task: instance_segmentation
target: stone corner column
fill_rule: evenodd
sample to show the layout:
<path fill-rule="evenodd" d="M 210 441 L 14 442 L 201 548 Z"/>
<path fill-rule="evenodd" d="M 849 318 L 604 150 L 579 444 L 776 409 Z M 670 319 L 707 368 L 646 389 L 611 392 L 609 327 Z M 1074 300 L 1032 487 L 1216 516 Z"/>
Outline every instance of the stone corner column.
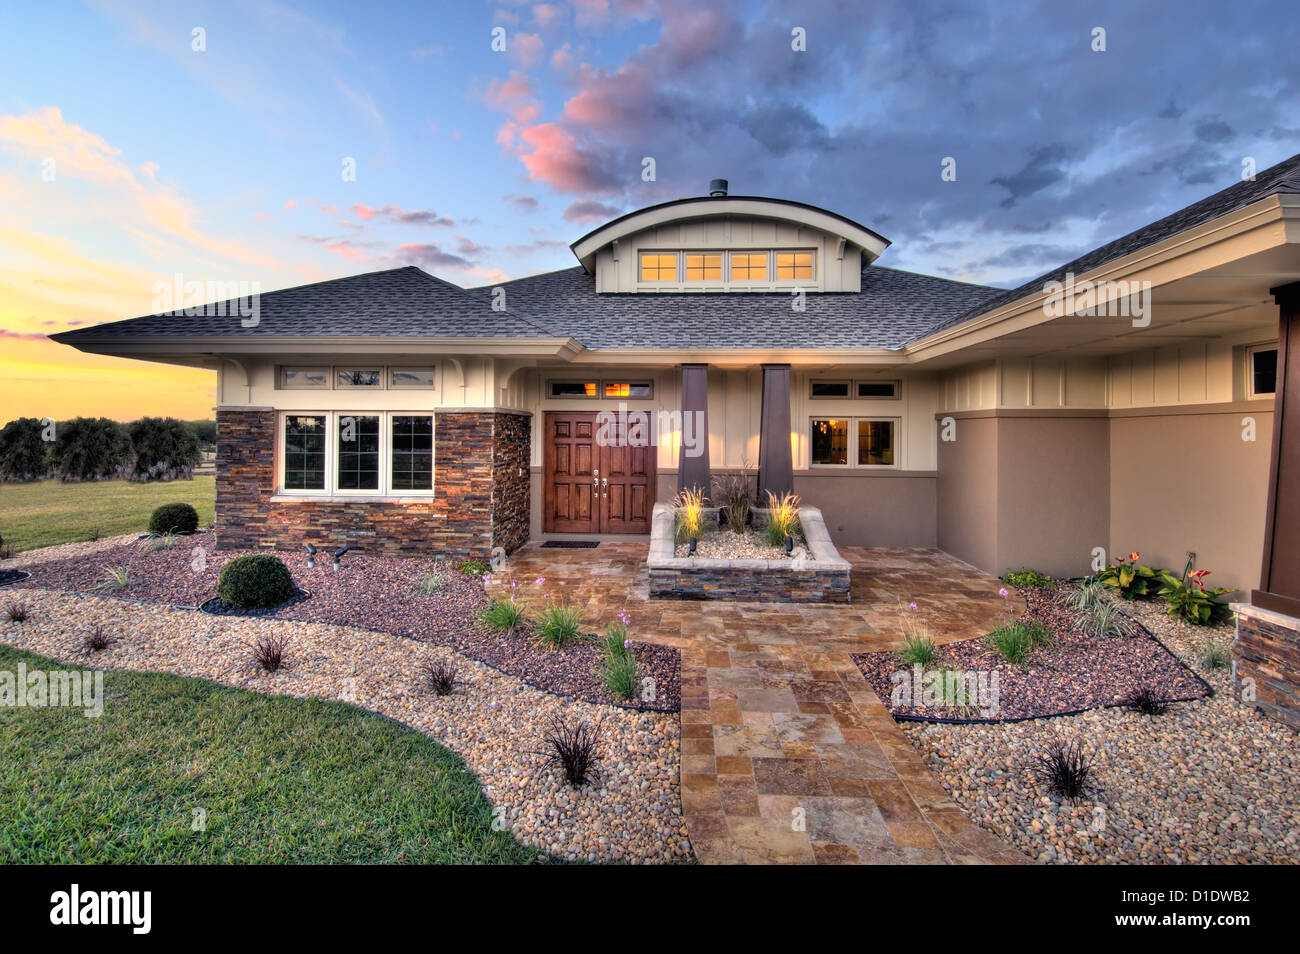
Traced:
<path fill-rule="evenodd" d="M 758 471 L 758 507 L 766 507 L 768 491 L 779 497 L 793 489 L 793 468 L 791 447 L 790 368 L 789 364 L 764 364 L 762 368 L 762 395 Z"/>
<path fill-rule="evenodd" d="M 709 458 L 708 385 L 708 366 L 704 364 L 682 364 L 681 369 L 681 410 L 682 438 L 679 448 L 678 473 L 678 490 L 700 489 L 707 495 L 711 494 L 711 478 Z M 687 434 L 692 435 L 691 448 L 685 438 Z"/>

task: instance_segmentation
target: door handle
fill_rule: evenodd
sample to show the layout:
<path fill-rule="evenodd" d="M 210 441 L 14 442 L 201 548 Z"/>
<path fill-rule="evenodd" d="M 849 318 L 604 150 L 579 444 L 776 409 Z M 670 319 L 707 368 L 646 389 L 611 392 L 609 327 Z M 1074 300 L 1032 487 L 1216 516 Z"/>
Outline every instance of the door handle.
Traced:
<path fill-rule="evenodd" d="M 607 490 L 608 481 L 607 478 L 601 478 L 601 484 L 602 490 Z M 607 493 L 602 493 L 601 496 L 603 497 L 607 497 Z"/>

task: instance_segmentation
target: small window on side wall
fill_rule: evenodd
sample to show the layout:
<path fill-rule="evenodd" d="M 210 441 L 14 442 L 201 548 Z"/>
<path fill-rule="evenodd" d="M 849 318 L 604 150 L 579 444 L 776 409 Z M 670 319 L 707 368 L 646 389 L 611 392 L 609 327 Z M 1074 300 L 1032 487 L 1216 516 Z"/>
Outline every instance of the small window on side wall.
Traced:
<path fill-rule="evenodd" d="M 850 384 L 846 381 L 811 381 L 810 386 L 810 399 L 847 399 L 850 395 Z"/>
<path fill-rule="evenodd" d="M 378 388 L 382 386 L 383 377 L 380 369 L 335 368 L 335 374 L 336 388 Z"/>
<path fill-rule="evenodd" d="M 814 278 L 813 252 L 776 252 L 776 278 L 786 280 L 810 279 Z"/>
<path fill-rule="evenodd" d="M 894 399 L 899 397 L 899 381 L 889 380 L 891 381 L 857 381 L 857 397 L 868 399 Z"/>
<path fill-rule="evenodd" d="M 603 393 L 605 398 L 638 399 L 649 399 L 653 397 L 653 390 L 652 383 L 647 381 L 624 382 L 606 381 L 603 385 Z"/>
<path fill-rule="evenodd" d="M 1248 398 L 1275 396 L 1276 387 L 1278 348 L 1272 345 L 1248 349 Z"/>
<path fill-rule="evenodd" d="M 328 368 L 320 367 L 309 368 L 305 367 L 281 367 L 280 372 L 280 389 L 328 389 L 330 385 L 330 372 Z"/>
<path fill-rule="evenodd" d="M 677 253 L 640 253 L 640 281 L 675 281 L 677 269 Z"/>

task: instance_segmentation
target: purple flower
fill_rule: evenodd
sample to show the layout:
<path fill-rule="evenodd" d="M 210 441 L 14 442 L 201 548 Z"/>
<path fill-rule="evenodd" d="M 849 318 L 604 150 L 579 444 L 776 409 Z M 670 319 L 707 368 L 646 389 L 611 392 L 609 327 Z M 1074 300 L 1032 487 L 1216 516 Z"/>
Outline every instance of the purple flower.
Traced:
<path fill-rule="evenodd" d="M 539 586 L 545 583 L 545 577 L 538 577 L 535 584 Z"/>
<path fill-rule="evenodd" d="M 485 573 L 482 578 L 483 582 L 487 583 L 491 582 L 494 578 L 493 574 L 489 573 Z"/>
<path fill-rule="evenodd" d="M 909 608 L 914 611 L 918 609 L 918 605 L 916 602 L 912 602 L 909 604 Z"/>
<path fill-rule="evenodd" d="M 625 649 L 630 649 L 632 642 L 630 639 L 626 639 L 623 644 Z"/>
<path fill-rule="evenodd" d="M 1008 590 L 1004 587 L 999 589 L 999 595 L 1005 599 L 1009 594 Z"/>

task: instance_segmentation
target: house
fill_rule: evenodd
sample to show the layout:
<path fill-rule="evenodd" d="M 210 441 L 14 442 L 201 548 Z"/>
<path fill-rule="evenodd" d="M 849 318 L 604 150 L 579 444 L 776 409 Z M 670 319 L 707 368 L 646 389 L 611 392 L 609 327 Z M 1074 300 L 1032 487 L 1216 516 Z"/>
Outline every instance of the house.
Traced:
<path fill-rule="evenodd" d="M 538 539 L 647 534 L 652 504 L 748 465 L 762 490 L 791 491 L 820 508 L 839 545 L 938 547 L 988 571 L 1025 566 L 1060 575 L 1087 574 L 1094 561 L 1137 549 L 1151 562 L 1181 569 L 1190 554 L 1222 585 L 1255 586 L 1267 522 L 1280 315 L 1271 290 L 1300 281 L 1300 160 L 1299 155 L 1087 254 L 1017 289 L 1005 290 L 906 272 L 876 264 L 889 240 L 838 212 L 774 198 L 731 195 L 721 179 L 704 195 L 650 206 L 609 221 L 573 242 L 574 267 L 482 288 L 464 289 L 409 266 L 261 294 L 254 321 L 229 308 L 153 315 L 53 335 L 83 351 L 216 369 L 219 373 L 217 525 L 223 547 L 282 547 L 348 541 L 385 553 L 485 555 Z"/>

